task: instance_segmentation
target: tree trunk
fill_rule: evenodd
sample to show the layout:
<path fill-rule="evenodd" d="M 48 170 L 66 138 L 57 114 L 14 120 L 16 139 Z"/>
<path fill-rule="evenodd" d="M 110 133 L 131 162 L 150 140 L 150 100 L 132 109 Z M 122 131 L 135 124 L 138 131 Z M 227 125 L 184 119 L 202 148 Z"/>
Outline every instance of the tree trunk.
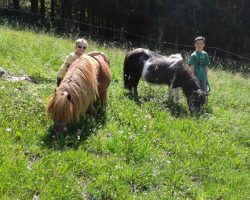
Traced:
<path fill-rule="evenodd" d="M 20 0 L 13 0 L 13 8 L 15 9 L 19 9 L 20 7 Z"/>
<path fill-rule="evenodd" d="M 61 0 L 61 17 L 64 19 L 72 19 L 72 10 L 73 2 L 68 0 Z"/>
<path fill-rule="evenodd" d="M 51 0 L 50 11 L 50 15 L 52 20 L 54 20 L 55 16 L 55 8 L 56 4 L 55 0 Z"/>
<path fill-rule="evenodd" d="M 38 0 L 31 0 L 31 13 L 38 14 Z"/>
<path fill-rule="evenodd" d="M 154 16 L 155 10 L 155 2 L 154 0 L 150 0 L 149 3 L 149 15 L 151 20 L 150 20 L 149 24 L 150 24 L 152 28 L 148 30 L 148 45 L 150 49 L 154 50 L 154 45 L 155 45 L 153 40 L 151 39 L 154 39 L 155 34 L 154 34 L 159 27 L 158 26 L 158 24 L 156 23 L 157 19 L 156 20 Z M 157 24 L 156 26 L 155 24 L 156 24 Z M 159 38 L 158 39 L 159 41 Z"/>
<path fill-rule="evenodd" d="M 74 27 L 74 23 L 71 22 L 73 21 L 67 21 L 72 19 L 72 13 L 73 1 L 65 0 L 61 0 L 61 18 L 65 21 L 61 21 L 63 22 L 63 26 L 62 26 L 64 30 L 69 31 L 73 31 Z M 69 20 L 64 20 L 67 19 Z"/>
<path fill-rule="evenodd" d="M 85 22 L 85 14 L 86 10 L 85 10 L 86 8 L 86 4 L 85 0 L 81 0 L 80 3 L 80 11 L 81 21 L 84 22 Z"/>
<path fill-rule="evenodd" d="M 85 14 L 86 10 L 86 1 L 85 0 L 81 0 L 79 3 L 80 7 L 80 21 L 84 23 L 86 22 L 86 14 L 85 16 L 86 12 Z M 86 27 L 83 23 L 82 25 L 81 23 L 80 28 L 81 31 L 86 29 Z"/>
<path fill-rule="evenodd" d="M 40 14 L 43 16 L 45 16 L 45 0 L 40 0 Z"/>
<path fill-rule="evenodd" d="M 157 40 L 159 48 L 161 48 L 162 44 L 162 40 L 164 35 L 166 24 L 165 26 L 166 22 L 163 20 L 159 20 L 158 27 L 158 35 Z"/>

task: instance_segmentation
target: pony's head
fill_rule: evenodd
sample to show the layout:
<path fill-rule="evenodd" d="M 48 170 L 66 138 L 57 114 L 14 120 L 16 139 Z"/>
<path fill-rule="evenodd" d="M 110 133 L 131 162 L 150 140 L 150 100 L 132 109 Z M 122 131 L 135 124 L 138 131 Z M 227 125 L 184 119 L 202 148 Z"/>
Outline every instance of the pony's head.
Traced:
<path fill-rule="evenodd" d="M 51 97 L 47 103 L 46 107 L 46 111 L 48 115 L 54 122 L 54 131 L 57 132 L 62 132 L 64 129 L 67 123 L 71 121 L 74 117 L 73 101 L 72 97 L 65 89 L 64 92 L 61 88 L 57 88 L 55 91 L 54 95 Z"/>
<path fill-rule="evenodd" d="M 203 109 L 206 102 L 207 97 L 209 94 L 204 92 L 200 89 L 193 91 L 190 97 L 188 98 L 187 99 L 189 107 L 190 113 L 194 114 L 197 113 L 201 112 Z"/>

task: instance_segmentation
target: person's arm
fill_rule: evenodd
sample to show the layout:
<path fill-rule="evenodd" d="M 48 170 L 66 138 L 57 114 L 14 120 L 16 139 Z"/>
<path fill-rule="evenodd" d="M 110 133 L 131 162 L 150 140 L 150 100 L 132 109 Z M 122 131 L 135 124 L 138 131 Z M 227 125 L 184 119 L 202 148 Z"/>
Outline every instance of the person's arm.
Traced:
<path fill-rule="evenodd" d="M 207 77 L 208 77 L 207 73 L 208 75 L 208 69 L 206 68 L 206 79 L 209 79 Z"/>
<path fill-rule="evenodd" d="M 69 67 L 73 61 L 74 60 L 73 55 L 69 54 L 66 58 L 64 62 L 58 71 L 57 76 L 57 86 L 61 85 L 60 84 L 60 83 L 67 72 Z"/>
<path fill-rule="evenodd" d="M 195 61 L 194 63 L 195 59 L 195 56 L 191 55 L 190 60 L 189 58 L 188 64 L 193 75 L 194 75 L 194 65 Z"/>
<path fill-rule="evenodd" d="M 190 67 L 190 69 L 193 75 L 194 75 L 194 65 L 193 64 L 189 65 Z"/>
<path fill-rule="evenodd" d="M 95 56 L 102 55 L 106 63 L 107 62 L 109 65 L 110 63 L 110 62 L 107 56 L 102 52 L 96 51 L 91 51 L 93 52 L 88 52 L 87 55 L 94 57 Z"/>
<path fill-rule="evenodd" d="M 97 51 L 90 51 L 92 52 L 88 52 L 87 55 L 92 56 L 96 56 L 104 53 Z"/>
<path fill-rule="evenodd" d="M 206 54 L 205 58 L 205 62 L 206 70 L 205 68 L 206 72 L 206 80 L 208 80 L 208 66 L 210 65 L 210 61 L 208 55 L 209 54 Z"/>
<path fill-rule="evenodd" d="M 59 86 L 61 81 L 67 72 L 68 68 L 69 68 L 70 64 L 66 63 L 64 63 L 60 68 L 57 74 L 57 86 Z"/>

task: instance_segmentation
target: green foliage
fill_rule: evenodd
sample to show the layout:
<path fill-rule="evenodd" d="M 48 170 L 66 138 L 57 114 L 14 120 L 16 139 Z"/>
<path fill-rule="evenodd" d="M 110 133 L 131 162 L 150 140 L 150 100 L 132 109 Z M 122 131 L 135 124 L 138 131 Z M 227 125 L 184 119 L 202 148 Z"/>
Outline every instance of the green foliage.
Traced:
<path fill-rule="evenodd" d="M 207 44 L 211 47 L 218 47 L 242 55 L 249 57 L 249 52 L 250 42 L 249 38 L 250 30 L 250 14 L 249 9 L 250 5 L 250 1 L 244 0 L 229 0 L 225 1 L 215 0 L 181 0 L 177 1 L 167 0 L 89 0 L 76 0 L 72 1 L 60 0 L 23 0 L 6 1 L 0 5 L 6 8 L 13 8 L 18 10 L 1 10 L 1 16 L 7 14 L 10 19 L 14 16 L 23 19 L 32 24 L 41 24 L 48 29 L 57 29 L 57 31 L 77 32 L 82 31 L 82 33 L 102 38 L 119 40 L 120 36 L 127 40 L 145 43 L 152 48 L 157 45 L 159 47 L 163 45 L 166 47 L 177 48 L 170 44 L 163 43 L 163 41 L 167 41 L 180 44 L 191 44 L 196 36 L 203 35 L 207 38 Z M 229 54 L 222 50 L 219 56 L 235 58 L 246 61 L 242 56 L 234 56 Z M 119 31 L 122 27 L 126 30 L 122 35 Z M 216 49 L 207 49 L 213 53 Z M 73 23 L 67 19 L 78 21 Z M 15 2 L 20 5 L 15 7 Z M 106 30 L 102 27 L 110 27 Z M 135 36 L 134 34 L 140 35 L 140 37 Z"/>
<path fill-rule="evenodd" d="M 90 41 L 90 50 L 97 50 L 105 52 L 109 56 L 111 63 L 112 79 L 106 113 L 98 113 L 94 120 L 81 120 L 80 124 L 73 123 L 68 126 L 68 131 L 56 137 L 51 136 L 52 122 L 44 113 L 44 105 L 48 97 L 53 93 L 56 83 L 56 73 L 66 55 L 73 50 L 74 42 L 70 39 L 35 33 L 31 31 L 18 31 L 1 26 L 0 31 L 1 44 L 0 65 L 11 74 L 16 76 L 27 75 L 38 81 L 38 85 L 25 82 L 10 82 L 3 78 L 0 79 L 0 199 L 31 199 L 36 195 L 41 199 L 245 199 L 249 198 L 250 184 L 250 159 L 249 155 L 250 139 L 250 80 L 238 73 L 234 74 L 215 68 L 209 71 L 209 77 L 212 93 L 209 97 L 209 102 L 203 114 L 199 117 L 191 116 L 188 111 L 185 98 L 181 97 L 180 105 L 172 104 L 167 101 L 167 87 L 149 85 L 142 81 L 139 85 L 139 98 L 135 99 L 127 94 L 123 87 L 122 70 L 125 51 L 104 44 L 100 44 Z"/>

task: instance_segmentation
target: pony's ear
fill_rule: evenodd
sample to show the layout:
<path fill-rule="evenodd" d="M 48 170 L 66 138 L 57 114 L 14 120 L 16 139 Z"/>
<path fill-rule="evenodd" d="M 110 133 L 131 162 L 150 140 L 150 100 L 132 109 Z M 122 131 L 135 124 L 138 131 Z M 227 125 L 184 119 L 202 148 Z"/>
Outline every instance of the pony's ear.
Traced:
<path fill-rule="evenodd" d="M 209 96 L 210 94 L 211 93 L 204 92 L 202 93 L 206 95 L 204 96 Z"/>
<path fill-rule="evenodd" d="M 67 97 L 67 98 L 70 102 L 72 98 L 70 94 L 68 92 Z"/>

